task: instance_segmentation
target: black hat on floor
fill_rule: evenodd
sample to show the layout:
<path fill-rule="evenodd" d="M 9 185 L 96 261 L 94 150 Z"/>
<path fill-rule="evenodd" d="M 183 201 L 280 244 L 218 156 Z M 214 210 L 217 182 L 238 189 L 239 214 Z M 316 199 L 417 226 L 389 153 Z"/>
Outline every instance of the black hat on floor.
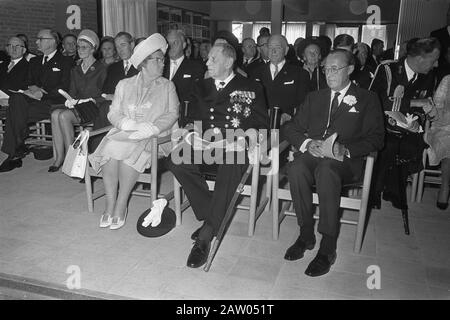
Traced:
<path fill-rule="evenodd" d="M 173 210 L 166 206 L 163 211 L 160 224 L 153 228 L 150 223 L 146 228 L 142 224 L 146 216 L 151 212 L 151 208 L 147 209 L 139 218 L 137 222 L 137 230 L 140 235 L 147 237 L 160 237 L 166 234 L 175 227 L 176 223 L 176 216 Z"/>

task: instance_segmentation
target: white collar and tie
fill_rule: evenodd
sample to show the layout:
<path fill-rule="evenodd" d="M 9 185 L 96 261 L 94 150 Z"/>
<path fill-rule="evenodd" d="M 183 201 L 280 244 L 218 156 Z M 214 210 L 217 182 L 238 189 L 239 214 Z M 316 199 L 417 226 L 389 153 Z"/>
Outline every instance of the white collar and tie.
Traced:
<path fill-rule="evenodd" d="M 23 57 L 20 58 L 11 60 L 8 66 L 7 73 L 8 73 L 12 70 L 14 66 L 18 64 Z"/>
<path fill-rule="evenodd" d="M 126 76 L 127 74 L 128 73 L 131 66 L 131 62 L 130 64 L 129 60 L 125 60 L 123 61 L 124 65 L 124 72 Z"/>
<path fill-rule="evenodd" d="M 42 64 L 45 64 L 46 63 L 53 58 L 54 55 L 56 54 L 57 50 L 56 50 L 51 53 L 47 55 L 44 55 L 43 57 Z"/>
<path fill-rule="evenodd" d="M 175 60 L 170 59 L 170 76 L 169 80 L 172 80 L 176 73 L 179 67 L 183 61 L 184 59 L 184 55 L 179 58 Z"/>
<path fill-rule="evenodd" d="M 284 60 L 279 63 L 275 65 L 276 64 L 270 63 L 270 68 L 272 79 L 273 81 L 277 75 L 281 70 L 283 67 L 285 63 L 285 60 Z"/>
<path fill-rule="evenodd" d="M 407 77 L 408 82 L 414 83 L 416 81 L 417 77 L 418 76 L 416 72 L 414 72 L 410 66 L 408 64 L 406 59 L 405 58 L 404 65 Z"/>
<path fill-rule="evenodd" d="M 224 87 L 225 88 L 228 83 L 234 78 L 235 74 L 233 71 L 226 79 L 222 80 L 216 80 L 214 81 L 217 91 L 221 91 Z"/>

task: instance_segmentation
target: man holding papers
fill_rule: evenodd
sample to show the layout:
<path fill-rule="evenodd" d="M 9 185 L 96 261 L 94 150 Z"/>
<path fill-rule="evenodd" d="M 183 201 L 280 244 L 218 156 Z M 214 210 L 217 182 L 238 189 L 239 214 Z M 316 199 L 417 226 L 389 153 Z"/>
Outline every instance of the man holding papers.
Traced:
<path fill-rule="evenodd" d="M 38 33 L 36 42 L 38 49 L 44 54 L 30 59 L 28 89 L 22 93 L 12 94 L 11 93 L 7 110 L 5 130 L 3 144 L 1 149 L 4 153 L 8 154 L 8 158 L 0 165 L 0 172 L 6 172 L 22 166 L 22 159 L 27 153 L 24 143 L 24 139 L 28 136 L 28 123 L 38 121 L 44 119 L 49 118 L 50 114 L 51 105 L 57 103 L 64 103 L 64 98 L 58 93 L 58 89 L 68 90 L 70 78 L 70 71 L 73 65 L 73 59 L 63 56 L 57 49 L 59 39 L 58 35 L 54 30 L 44 29 Z"/>
<path fill-rule="evenodd" d="M 306 97 L 305 102 L 292 120 L 285 124 L 283 133 L 287 140 L 298 150 L 288 168 L 288 176 L 295 210 L 300 228 L 300 236 L 284 255 L 286 260 L 296 260 L 302 258 L 305 250 L 312 250 L 315 245 L 312 193 L 314 184 L 319 197 L 320 218 L 318 228 L 322 236 L 318 253 L 309 265 L 305 272 L 308 276 L 319 276 L 327 273 L 336 258 L 336 246 L 339 227 L 339 218 L 338 213 L 342 185 L 356 180 L 363 174 L 363 157 L 382 148 L 384 135 L 383 116 L 378 97 L 372 92 L 359 88 L 350 82 L 349 77 L 354 69 L 354 57 L 350 52 L 340 49 L 332 51 L 327 57 L 324 68 L 329 88 L 312 92 Z M 334 158 L 326 158 L 330 153 L 325 150 L 325 144 L 333 138 L 338 137 L 333 145 Z"/>

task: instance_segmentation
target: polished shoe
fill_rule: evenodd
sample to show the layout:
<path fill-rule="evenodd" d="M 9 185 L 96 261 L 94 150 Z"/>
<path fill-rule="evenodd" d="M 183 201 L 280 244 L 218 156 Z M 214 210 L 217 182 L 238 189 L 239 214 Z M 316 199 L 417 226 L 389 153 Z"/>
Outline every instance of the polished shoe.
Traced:
<path fill-rule="evenodd" d="M 60 169 L 62 165 L 56 166 L 53 165 L 49 167 L 48 172 L 52 172 L 51 173 L 59 171 L 59 169 Z"/>
<path fill-rule="evenodd" d="M 329 272 L 331 265 L 333 265 L 336 259 L 336 253 L 334 253 L 330 255 L 326 255 L 319 252 L 318 252 L 316 256 L 311 262 L 308 266 L 305 272 L 306 275 L 313 277 L 315 277 L 323 275 Z"/>
<path fill-rule="evenodd" d="M 201 230 L 203 226 L 203 225 L 191 234 L 191 239 L 195 241 L 197 240 Z"/>
<path fill-rule="evenodd" d="M 106 214 L 102 214 L 100 221 L 99 227 L 102 228 L 110 227 L 110 226 L 112 222 L 112 217 L 110 215 Z"/>
<path fill-rule="evenodd" d="M 6 172 L 14 170 L 16 168 L 22 167 L 22 160 L 20 159 L 6 159 L 0 166 L 0 172 Z"/>
<path fill-rule="evenodd" d="M 14 156 L 18 158 L 23 158 L 30 153 L 30 151 L 28 147 L 25 145 L 23 144 L 17 148 Z"/>
<path fill-rule="evenodd" d="M 200 267 L 206 263 L 209 254 L 210 246 L 210 241 L 197 239 L 189 255 L 187 262 L 187 266 L 191 268 L 196 268 Z"/>
<path fill-rule="evenodd" d="M 448 207 L 448 202 L 440 202 L 438 200 L 436 204 L 437 208 L 438 208 L 442 210 L 446 210 Z"/>
<path fill-rule="evenodd" d="M 311 250 L 314 248 L 316 241 L 314 236 L 314 238 L 312 242 L 305 243 L 304 241 L 300 239 L 300 235 L 293 245 L 287 249 L 287 250 L 284 257 L 285 260 L 294 261 L 300 259 L 304 256 L 304 252 L 307 250 Z"/>
<path fill-rule="evenodd" d="M 122 219 L 119 217 L 114 217 L 111 219 L 110 230 L 115 230 L 119 229 L 124 226 L 127 217 L 128 211 L 128 209 L 126 209 L 125 215 L 123 219 Z"/>

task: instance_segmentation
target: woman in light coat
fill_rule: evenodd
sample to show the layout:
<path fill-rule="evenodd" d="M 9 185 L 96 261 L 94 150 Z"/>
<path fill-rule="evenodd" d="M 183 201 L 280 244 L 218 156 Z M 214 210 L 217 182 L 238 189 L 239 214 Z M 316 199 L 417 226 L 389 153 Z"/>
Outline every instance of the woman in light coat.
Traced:
<path fill-rule="evenodd" d="M 106 196 L 106 208 L 100 220 L 100 227 L 108 227 L 112 229 L 120 229 L 125 223 L 127 212 L 127 202 L 140 173 L 151 166 L 151 152 L 159 152 L 151 149 L 151 138 L 170 133 L 177 121 L 179 103 L 174 84 L 170 81 L 162 77 L 164 62 L 164 55 L 167 49 L 167 43 L 162 35 L 155 33 L 137 46 L 129 61 L 140 71 L 136 76 L 120 81 L 117 86 L 108 116 L 110 121 L 114 128 L 109 131 L 94 153 L 88 157 L 94 169 L 98 171 L 102 170 Z M 160 147 L 167 156 L 170 151 L 170 142 Z"/>

